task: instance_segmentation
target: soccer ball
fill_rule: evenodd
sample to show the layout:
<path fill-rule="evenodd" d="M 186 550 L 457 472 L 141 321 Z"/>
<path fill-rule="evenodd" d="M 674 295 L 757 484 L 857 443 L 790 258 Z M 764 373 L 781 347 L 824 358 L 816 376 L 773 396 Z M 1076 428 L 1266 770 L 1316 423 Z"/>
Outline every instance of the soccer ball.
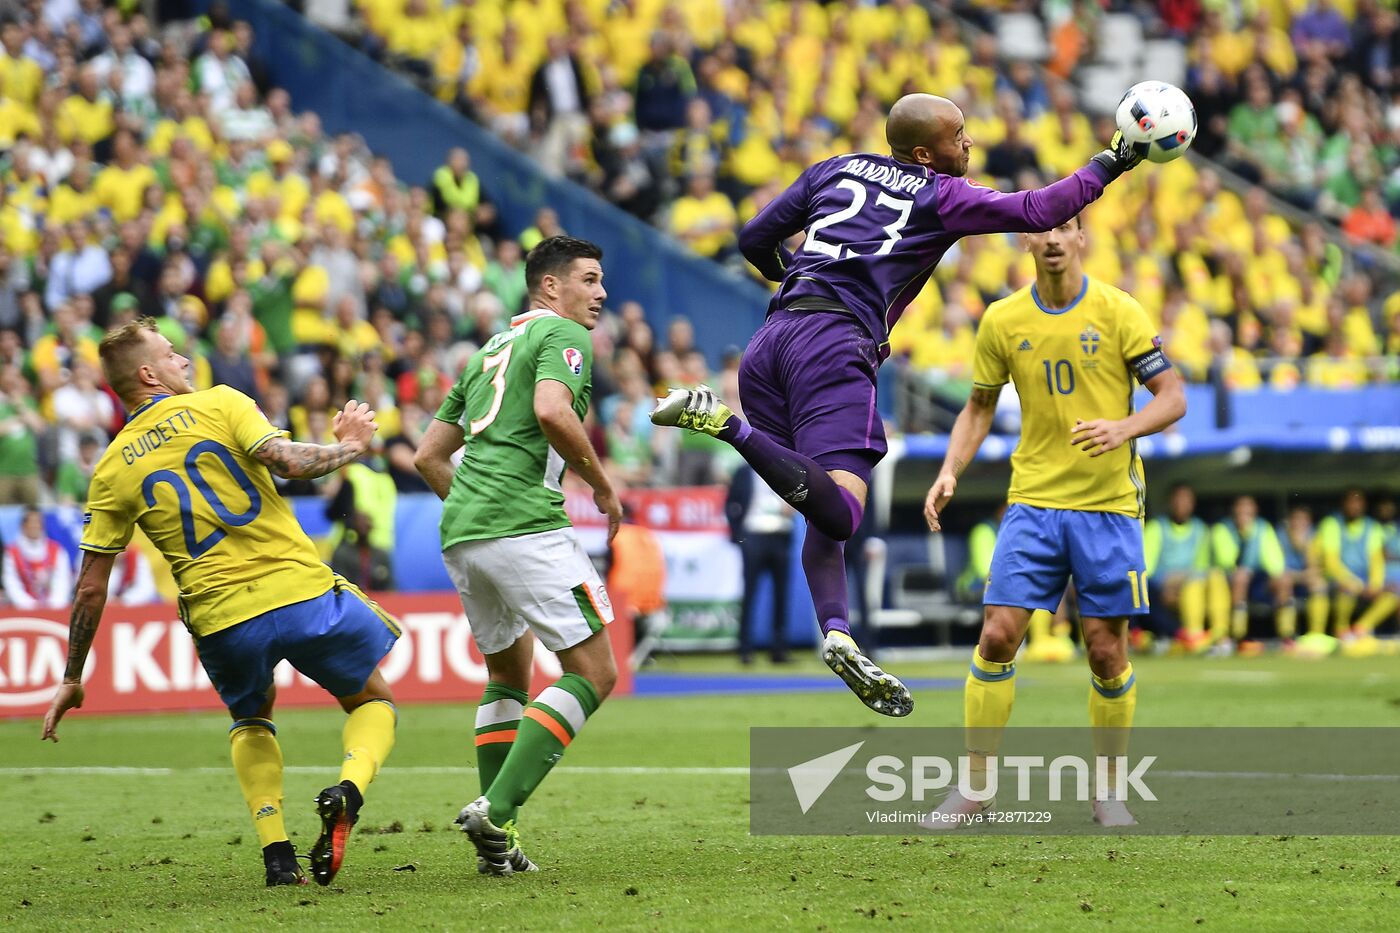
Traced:
<path fill-rule="evenodd" d="M 1160 81 L 1145 81 L 1131 87 L 1119 103 L 1116 112 L 1116 125 L 1135 150 L 1154 163 L 1169 163 L 1184 154 L 1196 135 L 1197 123 L 1195 108 L 1188 96 L 1176 86 Z"/>

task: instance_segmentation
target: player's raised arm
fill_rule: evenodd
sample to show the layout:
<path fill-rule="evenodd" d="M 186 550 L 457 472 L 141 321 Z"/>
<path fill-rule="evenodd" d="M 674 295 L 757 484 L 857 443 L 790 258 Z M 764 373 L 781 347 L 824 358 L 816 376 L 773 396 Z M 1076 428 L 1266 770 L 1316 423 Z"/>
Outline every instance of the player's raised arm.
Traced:
<path fill-rule="evenodd" d="M 1095 155 L 1088 164 L 1067 177 L 1039 189 L 1012 193 L 999 192 L 956 177 L 939 178 L 939 212 L 947 231 L 967 235 L 1006 232 L 1037 232 L 1052 229 L 1070 220 L 1101 195 L 1106 185 L 1142 161 L 1142 156 L 1133 151 L 1118 132 L 1114 136 L 1110 147 Z"/>
<path fill-rule="evenodd" d="M 534 412 L 541 429 L 550 445 L 564 460 L 568 466 L 594 490 L 594 499 L 599 511 L 608 517 L 610 542 L 621 522 L 622 512 L 621 503 L 579 418 L 573 407 L 574 396 L 571 388 L 560 381 L 546 378 L 536 382 L 534 398 Z"/>
<path fill-rule="evenodd" d="M 84 551 L 73 600 L 70 618 L 69 653 L 63 679 L 45 716 L 41 738 L 58 742 L 57 729 L 59 721 L 69 710 L 81 707 L 84 699 L 84 690 L 81 681 L 82 673 L 106 603 L 110 576 L 117 555 Z"/>
<path fill-rule="evenodd" d="M 975 385 L 968 401 L 956 420 L 949 438 L 949 447 L 938 477 L 926 496 L 924 515 L 931 531 L 941 531 L 941 513 L 955 492 L 958 478 L 974 457 L 989 433 L 993 422 L 1001 387 Z"/>
<path fill-rule="evenodd" d="M 809 177 L 815 166 L 808 169 L 791 185 L 766 206 L 739 231 L 738 246 L 745 257 L 767 280 L 780 283 L 791 260 L 791 254 L 783 244 L 785 240 L 806 227 L 809 208 Z"/>
<path fill-rule="evenodd" d="M 291 441 L 283 437 L 274 437 L 265 441 L 252 452 L 252 456 L 265 464 L 276 475 L 289 479 L 313 479 L 326 475 L 355 460 L 367 450 L 378 427 L 375 417 L 376 413 L 365 403 L 352 400 L 333 418 L 332 429 L 338 443 L 327 445 Z"/>

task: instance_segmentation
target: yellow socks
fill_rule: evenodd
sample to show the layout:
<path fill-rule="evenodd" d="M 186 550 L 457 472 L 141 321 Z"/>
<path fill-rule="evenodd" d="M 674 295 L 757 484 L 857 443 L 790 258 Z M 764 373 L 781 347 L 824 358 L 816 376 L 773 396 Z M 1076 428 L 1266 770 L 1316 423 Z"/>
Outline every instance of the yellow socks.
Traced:
<path fill-rule="evenodd" d="M 1334 635 L 1340 638 L 1346 636 L 1350 629 L 1358 600 L 1354 594 L 1339 591 L 1332 600 L 1332 605 L 1334 616 Z"/>
<path fill-rule="evenodd" d="M 986 757 L 997 753 L 1003 730 L 1010 717 L 1015 696 L 1015 662 L 990 662 L 981 657 L 979 649 L 975 649 L 970 671 L 966 680 L 964 697 L 965 735 L 970 757 L 971 784 L 975 790 L 985 786 Z"/>
<path fill-rule="evenodd" d="M 253 819 L 261 847 L 288 840 L 281 808 L 283 792 L 283 760 L 274 724 L 266 719 L 248 718 L 235 721 L 230 730 L 231 758 L 239 783 Z"/>
<path fill-rule="evenodd" d="M 1218 571 L 1211 571 L 1207 579 L 1207 613 L 1209 621 L 1210 637 L 1213 642 L 1217 642 L 1229 636 L 1231 609 L 1231 596 L 1228 582 L 1223 574 Z"/>
<path fill-rule="evenodd" d="M 1311 593 L 1308 598 L 1306 608 L 1309 634 L 1326 634 L 1329 614 L 1329 599 L 1326 592 Z"/>
<path fill-rule="evenodd" d="M 1296 633 L 1297 621 L 1297 606 L 1295 601 L 1290 600 L 1279 607 L 1276 613 L 1276 627 L 1279 638 L 1284 639 L 1292 639 Z"/>
<path fill-rule="evenodd" d="M 1179 598 L 1180 617 L 1183 629 L 1190 635 L 1198 635 L 1204 632 L 1206 612 L 1206 582 L 1204 578 L 1188 580 L 1181 584 Z"/>
<path fill-rule="evenodd" d="M 374 778 L 393 747 L 395 739 L 396 712 L 393 704 L 383 700 L 372 700 L 361 705 L 350 713 L 343 728 L 343 743 L 345 754 L 340 775 L 342 781 L 349 780 L 363 793 Z"/>
<path fill-rule="evenodd" d="M 1136 705 L 1136 686 L 1133 668 L 1130 662 L 1118 676 L 1106 679 L 1091 674 L 1091 688 L 1089 692 L 1089 718 L 1092 729 L 1095 756 L 1109 758 L 1110 787 L 1116 768 L 1113 758 L 1127 755 L 1129 732 L 1133 722 Z"/>
<path fill-rule="evenodd" d="M 1355 627 L 1361 635 L 1371 635 L 1375 629 L 1392 614 L 1400 603 L 1400 597 L 1393 593 L 1386 592 L 1378 595 L 1364 613 L 1356 620 Z"/>

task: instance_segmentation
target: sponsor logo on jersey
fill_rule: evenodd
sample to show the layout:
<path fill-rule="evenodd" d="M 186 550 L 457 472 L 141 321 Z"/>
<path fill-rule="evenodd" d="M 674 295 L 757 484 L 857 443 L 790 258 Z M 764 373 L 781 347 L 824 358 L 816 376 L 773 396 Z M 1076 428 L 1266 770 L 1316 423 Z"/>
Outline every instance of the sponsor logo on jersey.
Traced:
<path fill-rule="evenodd" d="M 583 354 L 577 349 L 573 348 L 568 348 L 562 351 L 563 358 L 566 365 L 576 376 L 581 375 L 583 370 L 584 360 Z"/>
<path fill-rule="evenodd" d="M 1033 349 L 1031 344 L 1028 339 L 1023 339 L 1018 347 L 1018 351 L 1030 351 Z"/>

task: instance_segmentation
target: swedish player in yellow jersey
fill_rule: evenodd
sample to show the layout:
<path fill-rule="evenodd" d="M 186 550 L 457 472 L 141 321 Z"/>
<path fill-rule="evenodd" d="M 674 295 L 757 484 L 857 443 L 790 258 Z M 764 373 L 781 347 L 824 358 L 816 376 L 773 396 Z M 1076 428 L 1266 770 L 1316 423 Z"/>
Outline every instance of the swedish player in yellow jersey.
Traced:
<path fill-rule="evenodd" d="M 272 670 L 283 658 L 334 695 L 347 713 L 341 781 L 315 798 L 323 832 L 310 853 L 312 877 L 327 885 L 338 870 L 366 789 L 393 746 L 396 715 L 389 686 L 376 668 L 401 633 L 397 623 L 361 592 L 328 569 L 272 482 L 271 472 L 287 478 L 317 478 L 352 462 L 366 450 L 378 426 L 368 406 L 352 402 L 334 418 L 335 445 L 294 443 L 270 423 L 248 396 L 225 386 L 195 392 L 188 381 L 188 364 L 148 317 L 113 330 L 99 346 L 106 379 L 132 415 L 97 465 L 91 484 L 81 546 L 84 552 L 72 608 L 67 669 L 44 723 L 43 738 L 56 740 L 59 719 L 83 703 L 82 671 L 105 604 L 111 568 L 138 524 L 169 562 L 179 588 L 180 617 L 195 639 L 202 666 L 235 720 L 229 734 L 233 764 L 262 845 L 268 885 L 305 883 L 283 823 L 282 761 L 272 716 L 275 693 Z"/>
<path fill-rule="evenodd" d="M 989 433 L 1001 388 L 1009 381 L 1015 385 L 1022 412 L 1021 439 L 1013 456 L 1011 485 L 984 598 L 984 623 L 965 688 L 965 720 L 974 773 L 997 748 L 1014 701 L 1016 656 L 1033 610 L 1055 611 L 1070 578 L 1075 583 L 1092 681 L 1088 705 L 1098 755 L 1124 755 L 1136 701 L 1134 673 L 1127 657 L 1127 618 L 1148 612 L 1142 529 L 1145 486 L 1134 438 L 1162 430 L 1185 414 L 1185 394 L 1144 309 L 1125 292 L 1088 278 L 1081 269 L 1086 235 L 1078 216 L 1047 232 L 1020 235 L 1036 266 L 1036 282 L 987 308 L 975 342 L 972 396 L 954 425 L 942 471 L 926 496 L 925 514 L 930 530 L 940 531 L 940 516 L 956 490 L 957 479 Z M 1107 826 L 1135 822 L 1121 801 L 1095 802 L 1095 819 Z M 955 791 L 939 810 L 973 813 L 992 804 L 967 800 Z M 1132 402 L 1135 378 L 1155 397 L 1136 414 Z"/>

